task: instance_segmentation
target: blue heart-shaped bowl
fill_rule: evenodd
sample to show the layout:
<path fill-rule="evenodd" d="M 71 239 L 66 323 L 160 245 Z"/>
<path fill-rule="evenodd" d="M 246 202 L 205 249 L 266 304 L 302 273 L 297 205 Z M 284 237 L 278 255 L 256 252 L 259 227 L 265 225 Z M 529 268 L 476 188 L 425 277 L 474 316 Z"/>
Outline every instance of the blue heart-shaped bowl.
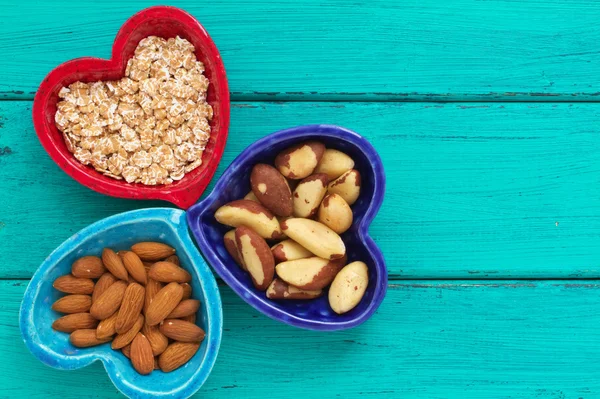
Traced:
<path fill-rule="evenodd" d="M 45 364 L 58 369 L 78 369 L 98 360 L 102 362 L 112 382 L 122 393 L 131 398 L 146 398 L 189 397 L 200 388 L 210 373 L 216 359 L 222 335 L 222 305 L 215 278 L 190 238 L 184 211 L 166 208 L 151 208 L 122 213 L 99 221 L 82 230 L 64 242 L 44 261 L 33 277 L 25 293 L 20 312 L 20 330 L 25 343 L 31 352 Z M 108 247 L 118 250 L 125 249 L 139 241 L 158 241 L 166 243 L 175 248 L 182 264 L 192 275 L 193 297 L 202 301 L 197 321 L 207 334 L 198 351 L 188 363 L 175 371 L 167 373 L 157 370 L 146 376 L 138 374 L 133 368 L 129 360 L 119 351 L 111 350 L 110 343 L 88 348 L 77 348 L 70 344 L 68 334 L 55 331 L 51 328 L 52 322 L 62 315 L 50 309 L 53 302 L 63 295 L 51 286 L 57 277 L 70 273 L 73 260 L 86 255 L 100 255 L 103 248 Z"/>
<path fill-rule="evenodd" d="M 351 328 L 367 320 L 376 310 L 385 296 L 387 285 L 387 271 L 382 253 L 368 234 L 368 229 L 382 203 L 385 189 L 385 177 L 381 159 L 371 144 L 355 132 L 334 125 L 306 125 L 276 132 L 252 144 L 237 157 L 224 173 L 209 196 L 188 210 L 188 223 L 201 251 L 218 274 L 239 296 L 256 309 L 272 318 L 297 327 L 315 330 L 329 331 Z M 349 262 L 359 260 L 365 262 L 369 269 L 369 284 L 365 294 L 359 305 L 349 312 L 342 315 L 335 314 L 329 305 L 327 295 L 310 301 L 288 300 L 274 301 L 266 298 L 265 293 L 255 289 L 248 274 L 237 266 L 224 247 L 223 236 L 231 228 L 218 223 L 214 217 L 215 210 L 226 203 L 244 197 L 250 190 L 249 177 L 252 167 L 258 163 L 272 164 L 276 155 L 284 149 L 306 140 L 319 140 L 329 148 L 337 149 L 344 152 L 354 159 L 356 168 L 361 174 L 362 180 L 361 194 L 353 206 L 354 222 L 351 228 L 341 236 L 346 245 Z"/>

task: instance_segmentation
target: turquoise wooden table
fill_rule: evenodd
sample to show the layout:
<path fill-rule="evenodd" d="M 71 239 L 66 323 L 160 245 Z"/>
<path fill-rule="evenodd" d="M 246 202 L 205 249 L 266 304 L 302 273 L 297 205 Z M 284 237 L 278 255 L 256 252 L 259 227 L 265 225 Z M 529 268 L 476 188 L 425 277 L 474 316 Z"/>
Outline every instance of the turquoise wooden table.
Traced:
<path fill-rule="evenodd" d="M 328 398 L 600 398 L 600 166 L 600 29 L 600 3 L 590 1 L 430 0 L 284 1 L 229 0 L 214 2 L 173 1 L 201 20 L 219 47 L 227 69 L 233 102 L 229 140 L 217 177 L 243 148 L 270 132 L 299 124 L 328 123 L 343 125 L 366 136 L 382 155 L 389 183 L 385 202 L 370 231 L 387 259 L 390 280 L 387 297 L 371 320 L 354 330 L 332 333 L 314 333 L 279 324 L 254 311 L 221 282 L 224 318 L 223 342 L 215 368 L 197 398 L 288 398 L 293 395 Z M 17 328 L 19 305 L 28 280 L 45 257 L 66 238 L 93 221 L 125 210 L 169 204 L 121 200 L 102 196 L 77 184 L 54 165 L 38 143 L 31 122 L 31 101 L 43 76 L 57 64 L 80 55 L 108 57 L 117 29 L 131 14 L 152 4 L 145 1 L 64 1 L 0 0 L 0 231 L 0 398 L 111 398 L 120 396 L 99 364 L 67 373 L 43 366 L 25 348 Z"/>

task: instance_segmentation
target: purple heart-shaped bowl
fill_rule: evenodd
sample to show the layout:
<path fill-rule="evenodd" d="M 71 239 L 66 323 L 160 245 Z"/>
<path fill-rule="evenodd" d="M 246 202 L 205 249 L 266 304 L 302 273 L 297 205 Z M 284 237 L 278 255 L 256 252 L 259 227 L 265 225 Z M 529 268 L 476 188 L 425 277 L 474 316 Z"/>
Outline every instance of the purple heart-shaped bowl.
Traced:
<path fill-rule="evenodd" d="M 387 269 L 381 252 L 373 240 L 368 234 L 368 230 L 383 201 L 385 188 L 385 177 L 381 159 L 371 144 L 357 133 L 341 127 L 330 125 L 306 125 L 276 132 L 252 144 L 241 153 L 226 170 L 209 196 L 188 210 L 188 223 L 199 247 L 209 263 L 225 282 L 246 302 L 269 317 L 297 327 L 314 330 L 329 331 L 352 328 L 366 321 L 376 310 L 385 296 L 387 285 Z M 224 247 L 223 235 L 232 228 L 216 222 L 214 214 L 219 207 L 231 201 L 243 198 L 250 190 L 249 176 L 254 165 L 258 163 L 273 164 L 275 157 L 280 151 L 306 140 L 318 140 L 326 146 L 347 153 L 355 162 L 355 168 L 360 172 L 362 184 L 360 196 L 352 206 L 354 221 L 351 228 L 341 235 L 347 249 L 348 262 L 360 260 L 367 264 L 369 272 L 369 282 L 365 295 L 355 308 L 339 316 L 329 306 L 327 293 L 319 298 L 307 301 L 293 300 L 269 300 L 264 293 L 254 288 L 249 275 L 236 264 Z"/>
<path fill-rule="evenodd" d="M 22 302 L 20 313 L 20 328 L 24 342 L 33 355 L 48 366 L 65 370 L 78 369 L 98 360 L 102 362 L 112 382 L 122 393 L 131 398 L 187 398 L 199 389 L 210 374 L 218 353 L 222 331 L 222 307 L 219 291 L 214 276 L 189 236 L 185 213 L 181 210 L 166 208 L 149 208 L 122 213 L 99 221 L 85 228 L 61 244 L 42 264 L 29 283 Z M 140 375 L 133 368 L 130 362 L 121 351 L 112 350 L 109 342 L 95 347 L 78 348 L 69 343 L 69 334 L 54 331 L 51 326 L 54 320 L 63 315 L 51 310 L 51 305 L 63 295 L 52 287 L 55 278 L 70 273 L 73 260 L 86 255 L 100 255 L 104 246 L 121 251 L 140 241 L 158 241 L 166 243 L 175 248 L 180 259 L 182 267 L 186 268 L 192 276 L 193 298 L 200 300 L 201 304 L 196 322 L 207 334 L 196 354 L 183 366 L 169 373 L 155 370 L 148 375 Z"/>

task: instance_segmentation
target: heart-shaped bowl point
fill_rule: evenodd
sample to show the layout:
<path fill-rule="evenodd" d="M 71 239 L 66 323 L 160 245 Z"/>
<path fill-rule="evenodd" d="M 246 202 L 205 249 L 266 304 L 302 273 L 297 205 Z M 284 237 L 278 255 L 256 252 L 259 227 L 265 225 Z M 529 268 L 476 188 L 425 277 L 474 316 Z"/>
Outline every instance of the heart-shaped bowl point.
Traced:
<path fill-rule="evenodd" d="M 133 398 L 189 397 L 200 388 L 210 373 L 217 356 L 222 334 L 222 306 L 215 278 L 189 236 L 185 213 L 180 210 L 164 208 L 154 208 L 126 212 L 99 221 L 82 230 L 67 240 L 52 253 L 37 270 L 27 288 L 20 310 L 20 328 L 25 344 L 34 355 L 45 364 L 58 369 L 78 369 L 98 360 L 102 362 L 112 382 L 126 396 Z M 201 303 L 196 322 L 207 334 L 198 351 L 187 364 L 169 373 L 155 370 L 149 375 L 139 375 L 122 352 L 111 349 L 110 342 L 95 347 L 83 348 L 74 347 L 69 341 L 69 334 L 53 330 L 51 324 L 62 315 L 51 309 L 51 304 L 64 295 L 51 286 L 55 279 L 70 272 L 73 261 L 85 255 L 100 255 L 103 248 L 108 247 L 116 250 L 127 249 L 132 245 L 143 241 L 157 241 L 166 243 L 176 249 L 182 266 L 192 274 L 193 299 L 199 299 Z"/>
<path fill-rule="evenodd" d="M 209 196 L 188 210 L 188 223 L 201 251 L 213 268 L 221 277 L 239 296 L 256 309 L 272 318 L 297 327 L 315 330 L 329 331 L 351 328 L 367 320 L 376 310 L 385 296 L 387 285 L 387 271 L 382 253 L 368 234 L 369 227 L 382 203 L 385 189 L 385 177 L 381 159 L 370 143 L 355 132 L 334 125 L 307 125 L 276 132 L 252 144 L 237 157 L 224 173 Z M 326 294 L 317 299 L 305 301 L 295 300 L 267 300 L 265 293 L 254 288 L 249 275 L 236 264 L 224 247 L 223 236 L 231 227 L 225 226 L 216 221 L 214 214 L 219 207 L 231 201 L 243 198 L 250 190 L 249 176 L 254 165 L 258 163 L 273 164 L 275 157 L 280 151 L 306 140 L 316 140 L 324 143 L 326 147 L 336 149 L 346 153 L 355 160 L 355 167 L 361 174 L 362 187 L 360 196 L 352 206 L 354 221 L 351 228 L 341 235 L 347 250 L 348 262 L 360 260 L 367 264 L 369 272 L 369 283 L 365 294 L 358 306 L 347 313 L 338 315 L 330 308 Z"/>
<path fill-rule="evenodd" d="M 228 132 L 230 112 L 230 101 L 225 69 L 217 47 L 200 23 L 192 16 L 183 10 L 167 6 L 158 6 L 146 9 L 134 15 L 123 24 L 115 39 L 110 60 L 88 57 L 75 59 L 62 64 L 50 72 L 42 82 L 34 99 L 33 112 L 34 127 L 41 143 L 50 156 L 66 173 L 85 186 L 104 194 L 117 197 L 137 199 L 160 199 L 169 201 L 182 208 L 187 208 L 196 202 L 206 188 L 215 172 L 224 150 Z M 58 94 L 61 88 L 77 81 L 89 82 L 116 80 L 124 76 L 127 62 L 134 54 L 135 49 L 141 40 L 149 36 L 159 36 L 167 39 L 178 36 L 186 39 L 194 45 L 197 59 L 204 63 L 205 69 L 204 73 L 210 82 L 207 94 L 207 102 L 213 107 L 213 117 L 210 122 L 211 134 L 202 157 L 202 165 L 186 175 L 183 179 L 167 185 L 151 186 L 130 183 L 105 176 L 92 167 L 81 164 L 69 151 L 62 135 L 55 124 L 55 115 L 59 99 Z"/>

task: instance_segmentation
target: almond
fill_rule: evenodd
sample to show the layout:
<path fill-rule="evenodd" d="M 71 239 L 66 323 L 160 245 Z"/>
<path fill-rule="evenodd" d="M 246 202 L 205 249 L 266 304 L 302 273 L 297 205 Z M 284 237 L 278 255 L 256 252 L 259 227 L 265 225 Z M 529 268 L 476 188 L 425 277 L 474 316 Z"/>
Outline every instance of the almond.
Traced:
<path fill-rule="evenodd" d="M 93 293 L 94 287 L 94 283 L 92 279 L 86 278 L 78 278 L 71 275 L 65 275 L 57 278 L 53 283 L 53 287 L 59 291 L 69 294 L 80 294 L 89 295 Z"/>
<path fill-rule="evenodd" d="M 247 270 L 243 262 L 240 254 L 237 245 L 235 237 L 235 230 L 229 230 L 224 236 L 224 244 L 227 251 L 238 265 L 244 270 Z"/>
<path fill-rule="evenodd" d="M 135 370 L 142 375 L 146 375 L 150 373 L 154 370 L 154 356 L 149 342 L 145 336 L 138 332 L 131 344 L 130 351 L 130 356 L 131 362 Z"/>
<path fill-rule="evenodd" d="M 274 258 L 276 262 L 282 262 L 299 259 L 306 258 L 314 255 L 309 251 L 296 242 L 290 239 L 279 242 L 271 248 Z"/>
<path fill-rule="evenodd" d="M 276 215 L 279 216 L 291 216 L 293 210 L 292 195 L 290 188 L 284 176 L 276 169 L 270 165 L 259 163 L 253 167 L 250 178 L 250 182 L 252 191 L 260 203 Z"/>
<path fill-rule="evenodd" d="M 92 302 L 91 296 L 87 295 L 73 294 L 75 295 L 68 295 L 61 298 L 54 302 L 51 308 L 56 311 L 62 313 L 79 313 L 88 312 L 91 306 Z"/>
<path fill-rule="evenodd" d="M 204 330 L 195 324 L 186 321 L 175 319 L 166 319 L 160 326 L 160 331 L 167 337 L 180 342 L 201 342 L 205 336 Z"/>
<path fill-rule="evenodd" d="M 73 276 L 81 278 L 91 278 L 93 279 L 98 278 L 103 275 L 107 271 L 102 261 L 99 257 L 95 256 L 86 256 L 76 260 L 72 265 L 71 272 Z"/>
<path fill-rule="evenodd" d="M 161 333 L 158 325 L 150 326 L 149 327 L 145 322 L 142 328 L 142 332 L 148 340 L 152 348 L 153 355 L 158 356 L 165 350 L 169 343 L 168 338 Z"/>
<path fill-rule="evenodd" d="M 149 326 L 152 326 L 157 324 L 164 320 L 175 308 L 179 303 L 183 295 L 183 288 L 178 283 L 172 282 L 167 285 L 157 293 L 150 303 L 146 312 L 146 321 Z"/>
<path fill-rule="evenodd" d="M 169 372 L 174 370 L 185 364 L 187 362 L 193 357 L 200 347 L 199 343 L 174 342 L 170 345 L 167 348 L 159 357 L 159 367 L 164 372 Z"/>
<path fill-rule="evenodd" d="M 147 281 L 147 276 L 146 271 L 144 265 L 139 257 L 132 251 L 128 251 L 123 255 L 122 260 L 125 268 L 131 277 L 141 284 L 146 285 Z"/>
<path fill-rule="evenodd" d="M 131 344 L 129 344 L 121 348 L 121 352 L 128 358 L 131 358 Z"/>
<path fill-rule="evenodd" d="M 268 245 L 262 237 L 249 227 L 241 226 L 236 229 L 236 243 L 241 255 L 243 261 L 251 277 L 255 288 L 262 291 L 266 290 L 273 278 L 275 265 L 273 255 Z"/>
<path fill-rule="evenodd" d="M 224 205 L 217 209 L 214 216 L 219 223 L 233 227 L 246 226 L 251 228 L 255 231 L 262 237 L 268 239 L 277 239 L 282 237 L 282 232 L 277 218 L 270 211 L 260 204 L 256 202 L 248 200 L 237 200 Z"/>
<path fill-rule="evenodd" d="M 131 341 L 135 338 L 136 334 L 140 331 L 143 326 L 144 322 L 144 317 L 140 314 L 138 318 L 132 328 L 125 332 L 116 336 L 113 340 L 111 345 L 112 349 L 119 349 L 132 342 Z"/>
<path fill-rule="evenodd" d="M 110 337 L 102 339 L 97 338 L 95 329 L 78 329 L 70 334 L 69 338 L 72 345 L 78 347 L 82 348 L 94 346 L 102 344 L 110 341 Z"/>
<path fill-rule="evenodd" d="M 182 300 L 185 300 L 190 298 L 192 294 L 192 288 L 190 284 L 186 283 L 183 283 L 179 285 L 181 285 L 184 291 L 183 292 Z"/>
<path fill-rule="evenodd" d="M 191 281 L 191 275 L 184 269 L 172 263 L 164 261 L 160 261 L 153 264 L 148 274 L 151 279 L 161 282 L 166 283 L 174 282 L 181 283 L 186 283 Z"/>
<path fill-rule="evenodd" d="M 317 165 L 320 161 L 325 151 L 325 147 L 322 143 L 314 141 L 302 143 L 287 149 L 278 154 L 275 160 L 275 165 L 280 172 L 286 177 L 292 179 L 302 179 L 312 174 Z"/>
<path fill-rule="evenodd" d="M 344 256 L 346 250 L 345 245 L 340 236 L 328 227 L 318 222 L 309 219 L 299 218 L 291 218 L 282 223 L 282 229 L 289 237 L 317 256 L 326 259 L 337 259 Z"/>
<path fill-rule="evenodd" d="M 266 293 L 267 298 L 272 299 L 289 299 L 304 300 L 313 299 L 318 297 L 322 295 L 322 289 L 314 290 L 304 290 L 290 285 L 278 278 L 275 278 L 267 290 Z"/>
<path fill-rule="evenodd" d="M 92 296 L 92 302 L 95 302 L 101 295 L 103 293 L 114 283 L 117 281 L 117 278 L 112 275 L 112 274 L 108 272 L 103 274 L 96 283 L 94 289 Z"/>
<path fill-rule="evenodd" d="M 102 260 L 107 269 L 118 279 L 128 281 L 128 274 L 125 268 L 121 259 L 113 250 L 109 248 L 105 248 L 102 253 Z"/>
<path fill-rule="evenodd" d="M 113 315 L 99 322 L 99 323 L 96 329 L 96 334 L 99 339 L 102 339 L 108 337 L 112 337 L 116 332 L 116 321 L 119 313 L 114 313 Z"/>
<path fill-rule="evenodd" d="M 196 313 L 200 306 L 200 301 L 193 299 L 188 299 L 186 300 L 182 300 L 177 306 L 167 317 L 168 319 L 172 319 L 185 317 Z"/>
<path fill-rule="evenodd" d="M 132 246 L 131 250 L 137 254 L 142 260 L 147 261 L 157 261 L 168 257 L 175 254 L 175 249 L 165 244 L 157 242 L 141 242 Z"/>
<path fill-rule="evenodd" d="M 135 323 L 142 310 L 144 304 L 145 294 L 144 287 L 136 283 L 130 283 L 124 294 L 122 302 L 118 312 L 118 316 L 116 320 L 115 328 L 117 333 L 122 333 L 128 331 Z"/>
<path fill-rule="evenodd" d="M 357 306 L 364 295 L 368 284 L 368 269 L 365 263 L 358 261 L 349 264 L 342 269 L 337 275 L 331 285 L 328 296 L 330 306 L 336 313 L 341 314 L 345 313 Z"/>
<path fill-rule="evenodd" d="M 156 294 L 163 288 L 163 284 L 150 278 L 149 278 L 146 286 L 145 295 L 145 299 L 143 311 L 146 313 L 149 305 Z"/>
<path fill-rule="evenodd" d="M 313 174 L 301 181 L 293 192 L 293 212 L 295 217 L 309 218 L 313 217 L 316 213 L 327 191 L 328 178 L 326 174 Z"/>
<path fill-rule="evenodd" d="M 348 230 L 351 226 L 353 221 L 353 214 L 351 209 L 347 202 L 338 194 L 328 194 L 323 200 L 320 206 L 317 220 L 333 230 L 338 234 L 341 234 Z"/>
<path fill-rule="evenodd" d="M 172 255 L 163 260 L 164 261 L 173 263 L 174 264 L 178 266 L 180 266 L 180 261 L 178 256 L 176 255 Z"/>
<path fill-rule="evenodd" d="M 334 260 L 328 260 L 317 257 L 313 257 L 284 262 L 277 265 L 276 270 L 277 274 L 282 280 L 291 285 L 304 290 L 319 290 L 324 288 L 331 283 L 339 271 L 345 266 L 346 262 L 345 258 Z"/>
<path fill-rule="evenodd" d="M 191 314 L 193 315 L 185 316 L 180 319 L 188 322 L 194 324 L 196 323 L 196 314 Z"/>
<path fill-rule="evenodd" d="M 88 313 L 74 313 L 61 317 L 53 322 L 52 327 L 53 329 L 58 331 L 70 333 L 76 330 L 83 329 L 95 329 L 98 324 L 98 320 L 97 320 Z"/>
<path fill-rule="evenodd" d="M 120 280 L 111 285 L 92 305 L 90 309 L 91 315 L 97 319 L 102 320 L 107 318 L 114 314 L 119 309 L 127 286 L 126 282 Z"/>
<path fill-rule="evenodd" d="M 326 149 L 321 160 L 315 169 L 315 173 L 326 173 L 331 181 L 337 178 L 347 171 L 353 169 L 355 164 L 354 160 L 344 153 L 334 149 Z"/>
<path fill-rule="evenodd" d="M 154 370 L 159 370 L 160 368 L 158 361 L 158 357 L 155 357 L 154 360 Z"/>
<path fill-rule="evenodd" d="M 339 194 L 349 205 L 353 205 L 359 197 L 361 186 L 361 176 L 357 169 L 353 169 L 346 172 L 328 185 L 328 192 L 332 194 Z"/>

